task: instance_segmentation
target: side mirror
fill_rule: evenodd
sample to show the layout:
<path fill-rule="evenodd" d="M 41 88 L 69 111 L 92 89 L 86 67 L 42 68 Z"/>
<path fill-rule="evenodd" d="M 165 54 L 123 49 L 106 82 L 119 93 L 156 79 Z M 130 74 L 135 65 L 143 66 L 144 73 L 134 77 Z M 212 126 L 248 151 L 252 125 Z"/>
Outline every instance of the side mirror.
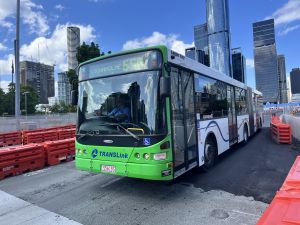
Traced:
<path fill-rule="evenodd" d="M 170 77 L 160 77 L 160 97 L 170 97 L 170 88 L 171 84 L 170 81 Z"/>
<path fill-rule="evenodd" d="M 72 90 L 71 93 L 71 104 L 75 106 L 76 104 L 77 106 L 78 100 L 78 91 L 76 90 Z"/>

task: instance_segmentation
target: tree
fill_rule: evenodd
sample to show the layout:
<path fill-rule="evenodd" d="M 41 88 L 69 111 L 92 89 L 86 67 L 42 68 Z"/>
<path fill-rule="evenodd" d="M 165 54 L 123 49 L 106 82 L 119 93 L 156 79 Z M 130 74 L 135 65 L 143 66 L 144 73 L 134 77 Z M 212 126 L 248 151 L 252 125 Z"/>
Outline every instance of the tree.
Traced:
<path fill-rule="evenodd" d="M 5 100 L 5 95 L 4 91 L 0 88 L 0 114 L 1 116 L 4 112 L 4 108 L 5 110 L 4 105 L 5 104 L 3 104 Z"/>
<path fill-rule="evenodd" d="M 25 86 L 21 85 L 21 102 L 20 107 L 22 112 L 25 112 L 23 113 L 24 115 L 26 111 L 25 106 L 25 92 L 29 92 L 30 93 L 26 94 L 27 96 L 27 114 L 31 114 L 35 113 L 35 107 L 38 103 L 38 95 L 34 88 L 27 86 Z"/>
<path fill-rule="evenodd" d="M 64 103 L 66 102 L 60 102 L 59 104 L 57 103 L 49 108 L 52 113 L 61 113 L 76 112 L 76 106 L 68 105 Z"/>
<path fill-rule="evenodd" d="M 100 56 L 100 52 L 99 45 L 94 43 L 95 42 L 91 42 L 91 45 L 87 45 L 84 41 L 83 44 L 79 47 L 77 49 L 77 57 L 78 63 L 81 63 L 87 61 L 87 60 L 95 58 Z"/>
<path fill-rule="evenodd" d="M 29 92 L 27 95 L 27 113 L 32 115 L 35 111 L 35 107 L 38 103 L 38 95 L 35 89 L 31 88 L 33 87 L 25 86 L 21 85 L 21 90 L 20 95 L 21 93 L 20 100 L 20 111 L 25 113 L 25 97 L 24 92 Z M 14 115 L 15 113 L 15 85 L 11 82 L 8 86 L 8 92 L 4 94 L 3 101 L 0 101 L 4 111 L 0 111 L 0 114 L 5 114 Z"/>

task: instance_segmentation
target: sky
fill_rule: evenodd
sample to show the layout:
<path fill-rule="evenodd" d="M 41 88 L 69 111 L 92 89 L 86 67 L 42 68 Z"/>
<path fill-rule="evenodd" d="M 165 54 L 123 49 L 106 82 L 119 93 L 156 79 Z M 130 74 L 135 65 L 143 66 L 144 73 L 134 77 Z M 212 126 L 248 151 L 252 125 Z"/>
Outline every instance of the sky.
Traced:
<path fill-rule="evenodd" d="M 98 44 L 103 52 L 116 52 L 126 49 L 159 44 L 164 44 L 176 51 L 184 54 L 184 49 L 193 45 L 193 25 L 205 23 L 206 19 L 205 0 L 154 0 L 148 1 L 139 0 L 21 0 L 20 60 L 31 60 L 55 66 L 55 79 L 58 72 L 67 70 L 67 47 L 66 26 L 80 26 L 81 32 L 81 41 L 89 43 L 93 41 Z M 249 86 L 255 87 L 255 76 L 253 54 L 253 44 L 252 23 L 269 18 L 274 18 L 275 22 L 277 53 L 285 55 L 287 76 L 292 68 L 300 67 L 300 0 L 229 0 L 231 36 L 231 48 L 241 47 L 247 61 L 247 82 Z M 1 88 L 6 89 L 11 79 L 11 66 L 14 52 L 13 48 L 15 36 L 15 22 L 16 0 L 0 0 L 0 68 Z"/>

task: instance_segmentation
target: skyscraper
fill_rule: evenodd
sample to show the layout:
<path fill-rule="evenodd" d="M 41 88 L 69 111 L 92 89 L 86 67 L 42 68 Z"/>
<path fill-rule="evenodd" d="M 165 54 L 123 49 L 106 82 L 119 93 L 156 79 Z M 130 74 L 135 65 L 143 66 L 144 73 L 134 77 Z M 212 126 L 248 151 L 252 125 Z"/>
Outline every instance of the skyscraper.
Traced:
<path fill-rule="evenodd" d="M 280 99 L 279 83 L 278 70 L 277 55 L 275 37 L 274 18 L 269 20 L 261 21 L 253 23 L 254 51 L 255 70 L 256 82 L 256 88 L 263 93 L 264 102 L 277 103 Z"/>
<path fill-rule="evenodd" d="M 198 57 L 197 61 L 207 66 L 209 66 L 210 65 L 209 60 L 209 53 L 208 40 L 207 25 L 206 23 L 204 24 L 194 26 L 194 36 L 195 48 L 197 52 L 198 50 Z"/>
<path fill-rule="evenodd" d="M 62 73 L 58 73 L 58 101 L 60 102 L 64 102 L 66 104 L 70 104 L 71 102 L 70 91 L 71 93 L 71 87 L 67 74 L 67 72 L 60 72 Z"/>
<path fill-rule="evenodd" d="M 234 48 L 236 49 L 232 49 L 232 72 L 233 78 L 237 80 L 246 84 L 247 83 L 246 76 L 246 60 L 242 53 L 241 48 Z"/>
<path fill-rule="evenodd" d="M 75 69 L 78 65 L 77 56 L 76 58 L 77 50 L 77 49 L 80 45 L 80 29 L 77 27 L 67 27 L 67 37 L 68 55 L 68 69 Z"/>
<path fill-rule="evenodd" d="M 286 73 L 285 60 L 285 56 L 283 55 L 278 55 L 278 72 L 279 82 L 279 86 L 280 92 L 279 90 L 280 98 L 280 103 L 287 103 L 288 101 L 287 90 Z"/>
<path fill-rule="evenodd" d="M 291 91 L 292 95 L 296 94 L 300 94 L 300 68 L 294 68 L 290 73 L 290 79 L 291 87 Z"/>
<path fill-rule="evenodd" d="M 28 61 L 27 61 L 20 62 L 20 64 L 21 84 L 24 85 L 29 86 L 33 88 L 37 91 L 38 96 L 39 104 L 48 104 L 48 97 L 52 97 L 55 95 L 54 90 L 54 66 L 47 65 L 40 63 Z"/>
<path fill-rule="evenodd" d="M 229 19 L 228 0 L 206 0 L 206 9 L 208 41 L 209 51 L 210 67 L 214 68 L 214 69 L 218 70 L 228 76 L 232 76 L 231 70 L 230 33 Z"/>

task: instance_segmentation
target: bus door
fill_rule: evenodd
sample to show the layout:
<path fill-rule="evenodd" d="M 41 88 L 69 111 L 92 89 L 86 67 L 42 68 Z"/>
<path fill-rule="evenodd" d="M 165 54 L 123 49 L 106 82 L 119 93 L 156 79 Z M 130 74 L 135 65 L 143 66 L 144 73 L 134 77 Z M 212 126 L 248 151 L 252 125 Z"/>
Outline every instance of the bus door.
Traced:
<path fill-rule="evenodd" d="M 186 171 L 198 165 L 198 153 L 197 149 L 196 126 L 195 112 L 194 101 L 194 81 L 193 74 L 189 72 L 176 68 L 172 68 L 171 73 L 171 94 L 172 116 L 173 151 L 174 169 L 174 178 L 180 175 Z"/>
<path fill-rule="evenodd" d="M 237 122 L 237 117 L 235 107 L 235 90 L 233 86 L 228 85 L 227 88 L 228 109 L 228 117 L 229 137 L 230 145 L 231 145 L 238 142 Z"/>

